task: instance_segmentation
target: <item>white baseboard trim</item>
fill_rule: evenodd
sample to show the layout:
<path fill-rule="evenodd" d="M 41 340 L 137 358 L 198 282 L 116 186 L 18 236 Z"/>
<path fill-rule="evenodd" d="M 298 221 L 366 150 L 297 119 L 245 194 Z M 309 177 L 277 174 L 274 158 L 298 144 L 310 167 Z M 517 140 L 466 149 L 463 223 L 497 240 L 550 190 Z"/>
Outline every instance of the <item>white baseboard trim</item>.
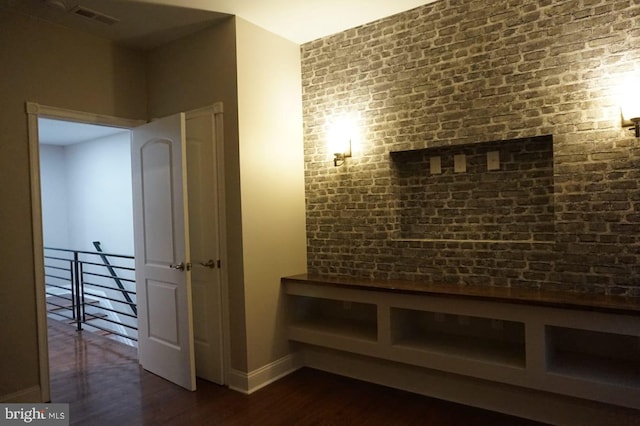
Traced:
<path fill-rule="evenodd" d="M 18 391 L 13 393 L 0 396 L 0 403 L 43 403 L 42 398 L 40 386 L 34 386 L 29 388 Z"/>
<path fill-rule="evenodd" d="M 228 385 L 230 389 L 246 394 L 250 394 L 272 383 L 302 367 L 302 363 L 299 354 L 293 353 L 279 359 L 273 362 L 248 373 L 237 370 L 231 369 L 228 375 Z"/>

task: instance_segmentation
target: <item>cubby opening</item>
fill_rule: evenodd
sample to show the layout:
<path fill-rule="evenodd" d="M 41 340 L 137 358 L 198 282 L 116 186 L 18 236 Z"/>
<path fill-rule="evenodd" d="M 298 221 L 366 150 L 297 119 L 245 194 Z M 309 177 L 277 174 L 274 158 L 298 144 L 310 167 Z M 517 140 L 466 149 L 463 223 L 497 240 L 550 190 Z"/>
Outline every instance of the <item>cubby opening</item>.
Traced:
<path fill-rule="evenodd" d="M 290 325 L 316 332 L 328 333 L 345 337 L 377 342 L 377 306 L 373 304 L 302 296 L 292 296 L 290 313 L 291 317 Z"/>
<path fill-rule="evenodd" d="M 557 374 L 628 387 L 640 388 L 640 337 L 636 336 L 554 326 L 546 326 L 547 348 L 547 371 Z"/>
<path fill-rule="evenodd" d="M 524 368 L 526 364 L 525 353 L 525 328 L 523 323 L 518 322 L 470 316 L 448 314 L 399 308 L 393 308 L 391 312 L 392 332 L 392 344 L 397 347 L 409 348 L 424 351 L 441 353 L 446 355 Z"/>

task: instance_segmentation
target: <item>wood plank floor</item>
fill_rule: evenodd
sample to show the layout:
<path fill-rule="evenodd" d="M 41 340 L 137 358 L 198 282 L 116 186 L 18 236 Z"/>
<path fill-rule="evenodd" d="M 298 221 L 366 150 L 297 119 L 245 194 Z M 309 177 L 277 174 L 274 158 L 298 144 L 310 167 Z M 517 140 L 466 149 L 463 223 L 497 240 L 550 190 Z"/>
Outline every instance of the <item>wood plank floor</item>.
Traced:
<path fill-rule="evenodd" d="M 74 327 L 49 319 L 49 338 L 52 402 L 69 403 L 71 424 L 124 426 L 129 425 L 331 425 L 423 425 L 446 426 L 450 425 L 533 426 L 539 423 L 446 402 L 305 368 L 298 371 L 248 396 L 199 379 L 197 392 L 189 392 L 141 369 L 138 364 L 135 349 L 90 333 L 76 333 Z"/>

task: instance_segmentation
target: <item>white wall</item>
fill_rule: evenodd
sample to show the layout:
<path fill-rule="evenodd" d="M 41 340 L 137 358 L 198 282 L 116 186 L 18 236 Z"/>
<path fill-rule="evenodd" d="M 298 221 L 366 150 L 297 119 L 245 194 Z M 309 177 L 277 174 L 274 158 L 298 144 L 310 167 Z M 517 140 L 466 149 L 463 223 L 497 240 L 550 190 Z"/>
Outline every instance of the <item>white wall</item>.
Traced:
<path fill-rule="evenodd" d="M 75 249 L 95 251 L 92 241 L 101 241 L 104 252 L 130 255 L 134 255 L 133 234 L 130 141 L 129 131 L 124 133 L 87 142 L 68 146 L 66 150 L 68 195 L 70 208 L 69 214 L 70 230 L 70 245 Z"/>
<path fill-rule="evenodd" d="M 133 237 L 130 146 L 130 133 L 126 131 L 120 134 L 64 147 L 45 145 L 40 146 L 44 241 L 46 246 L 95 251 L 92 241 L 101 241 L 104 252 L 133 255 Z"/>
<path fill-rule="evenodd" d="M 61 146 L 47 145 L 40 145 L 40 160 L 41 188 L 43 212 L 43 234 L 45 247 L 69 247 L 68 199 L 67 194 L 66 167 L 65 148 Z"/>
<path fill-rule="evenodd" d="M 238 105 L 242 228 L 248 370 L 253 371 L 278 360 L 290 353 L 286 333 L 286 318 L 280 283 L 280 277 L 306 272 L 306 237 L 303 144 L 302 139 L 302 92 L 299 46 L 237 17 Z"/>

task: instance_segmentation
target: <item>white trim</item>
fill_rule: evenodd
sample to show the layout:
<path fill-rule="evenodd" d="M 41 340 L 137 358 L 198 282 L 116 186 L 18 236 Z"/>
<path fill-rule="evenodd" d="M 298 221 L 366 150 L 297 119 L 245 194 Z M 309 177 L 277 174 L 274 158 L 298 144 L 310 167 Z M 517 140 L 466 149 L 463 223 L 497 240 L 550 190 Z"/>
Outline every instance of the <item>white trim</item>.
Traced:
<path fill-rule="evenodd" d="M 223 106 L 223 102 L 220 101 L 207 106 L 187 111 L 186 114 L 189 114 L 191 116 L 197 116 L 201 114 L 209 114 L 213 113 L 215 115 L 223 114 L 224 110 Z"/>
<path fill-rule="evenodd" d="M 41 390 L 40 386 L 34 386 L 29 388 L 18 391 L 13 393 L 0 396 L 0 403 L 32 403 L 39 400 L 40 396 L 43 394 L 44 390 Z M 40 401 L 43 402 L 49 402 L 47 401 Z"/>
<path fill-rule="evenodd" d="M 31 197 L 32 231 L 33 247 L 36 313 L 38 349 L 40 385 L 38 390 L 41 392 L 39 396 L 42 402 L 50 401 L 49 365 L 48 352 L 48 338 L 46 308 L 43 248 L 42 214 L 40 180 L 39 151 L 38 116 L 31 113 L 28 116 L 28 129 Z"/>
<path fill-rule="evenodd" d="M 229 388 L 236 391 L 246 394 L 250 394 L 270 384 L 295 371 L 302 367 L 302 362 L 299 354 L 294 353 L 285 356 L 271 363 L 257 369 L 249 373 L 245 373 L 238 370 L 232 369 L 229 372 Z"/>
<path fill-rule="evenodd" d="M 67 121 L 77 122 L 115 127 L 129 129 L 147 123 L 143 120 L 135 120 L 92 113 L 78 111 L 49 106 L 42 105 L 32 102 L 26 102 L 26 114 L 55 119 L 61 119 Z"/>
<path fill-rule="evenodd" d="M 132 128 L 144 123 L 144 121 L 126 119 L 98 114 L 88 113 L 42 105 L 32 102 L 26 102 L 25 106 L 28 122 L 29 163 L 30 173 L 31 213 L 34 265 L 34 273 L 36 301 L 36 312 L 40 384 L 37 388 L 38 397 L 30 397 L 31 401 L 40 399 L 43 403 L 50 401 L 50 376 L 48 352 L 48 338 L 45 291 L 43 247 L 42 212 L 40 186 L 40 168 L 38 122 L 38 117 L 43 117 L 124 128 Z M 32 392 L 32 388 L 26 391 Z"/>
<path fill-rule="evenodd" d="M 231 346 L 230 312 L 229 301 L 230 301 L 229 290 L 228 258 L 227 235 L 226 202 L 225 157 L 224 144 L 225 146 L 224 131 L 224 127 L 223 106 L 222 102 L 217 102 L 213 106 L 216 133 L 215 137 L 217 153 L 216 155 L 217 163 L 217 173 L 218 221 L 219 252 L 221 264 L 220 268 L 222 313 L 223 349 L 223 375 L 224 383 L 229 383 L 231 360 L 230 350 Z"/>

